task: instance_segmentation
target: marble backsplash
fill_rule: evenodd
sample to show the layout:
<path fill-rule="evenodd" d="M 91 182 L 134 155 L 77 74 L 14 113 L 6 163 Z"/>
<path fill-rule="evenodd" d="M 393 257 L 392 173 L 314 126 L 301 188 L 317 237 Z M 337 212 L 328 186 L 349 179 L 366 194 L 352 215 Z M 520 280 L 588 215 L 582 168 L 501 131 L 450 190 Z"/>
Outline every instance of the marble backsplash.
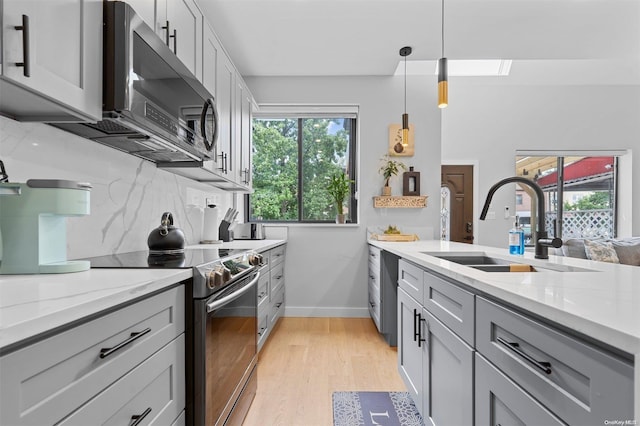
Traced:
<path fill-rule="evenodd" d="M 29 179 L 65 179 L 91 183 L 91 212 L 89 216 L 67 218 L 67 255 L 69 259 L 147 249 L 147 238 L 150 231 L 158 226 L 163 212 L 171 212 L 174 217 L 174 224 L 183 230 L 188 244 L 198 243 L 202 235 L 203 210 L 206 198 L 214 199 L 223 214 L 233 203 L 233 194 L 182 177 L 156 168 L 155 164 L 44 124 L 34 123 L 23 123 L 0 117 L 0 158 L 4 163 L 11 182 L 23 182 Z"/>

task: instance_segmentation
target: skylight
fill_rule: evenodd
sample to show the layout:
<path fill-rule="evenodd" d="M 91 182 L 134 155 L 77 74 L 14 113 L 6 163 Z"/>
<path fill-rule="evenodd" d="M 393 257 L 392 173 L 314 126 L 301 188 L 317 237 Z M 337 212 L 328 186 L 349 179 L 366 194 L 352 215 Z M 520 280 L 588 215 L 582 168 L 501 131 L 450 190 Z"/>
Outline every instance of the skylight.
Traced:
<path fill-rule="evenodd" d="M 448 59 L 448 76 L 479 76 L 508 76 L 510 71 L 512 60 L 499 59 L 491 60 L 456 60 Z M 433 60 L 407 60 L 407 75 L 437 75 L 437 61 Z M 404 61 L 400 61 L 395 71 L 394 75 L 404 75 Z"/>

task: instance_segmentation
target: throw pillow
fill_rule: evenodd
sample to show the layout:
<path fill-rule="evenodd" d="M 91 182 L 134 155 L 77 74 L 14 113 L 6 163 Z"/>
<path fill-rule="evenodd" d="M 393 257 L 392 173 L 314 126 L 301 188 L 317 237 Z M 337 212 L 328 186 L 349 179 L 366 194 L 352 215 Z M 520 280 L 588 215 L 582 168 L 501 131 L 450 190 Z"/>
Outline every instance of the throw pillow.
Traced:
<path fill-rule="evenodd" d="M 606 262 L 613 263 L 620 263 L 619 259 L 615 250 L 611 242 L 600 241 L 596 241 L 584 240 L 585 250 L 588 259 L 596 261 Z"/>
<path fill-rule="evenodd" d="M 588 259 L 585 250 L 585 244 L 583 239 L 569 239 L 564 241 L 561 248 L 564 256 L 571 257 L 575 258 Z"/>
<path fill-rule="evenodd" d="M 613 241 L 613 246 L 615 250 L 621 264 L 625 264 L 629 265 L 640 266 L 640 243 L 634 244 L 630 242 L 620 241 Z"/>

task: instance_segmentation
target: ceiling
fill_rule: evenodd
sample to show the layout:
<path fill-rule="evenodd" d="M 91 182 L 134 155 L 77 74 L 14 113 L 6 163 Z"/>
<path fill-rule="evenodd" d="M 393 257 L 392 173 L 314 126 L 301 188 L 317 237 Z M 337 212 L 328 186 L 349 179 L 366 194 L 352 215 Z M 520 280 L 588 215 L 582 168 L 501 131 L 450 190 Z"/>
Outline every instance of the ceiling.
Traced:
<path fill-rule="evenodd" d="M 242 76 L 384 76 L 393 74 L 400 59 L 399 49 L 406 45 L 413 47 L 413 53 L 407 60 L 435 60 L 441 56 L 441 0 L 199 0 L 200 4 Z M 532 75 L 541 81 L 580 84 L 640 84 L 640 0 L 445 0 L 445 56 L 451 59 L 514 59 L 510 80 L 531 81 Z"/>

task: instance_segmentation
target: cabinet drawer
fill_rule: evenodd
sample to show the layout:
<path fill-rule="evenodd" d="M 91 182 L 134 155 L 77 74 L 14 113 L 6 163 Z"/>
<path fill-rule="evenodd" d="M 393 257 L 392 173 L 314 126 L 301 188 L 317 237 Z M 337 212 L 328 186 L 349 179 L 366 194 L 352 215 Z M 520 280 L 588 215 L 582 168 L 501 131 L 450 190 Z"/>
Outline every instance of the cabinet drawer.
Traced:
<path fill-rule="evenodd" d="M 377 293 L 379 298 L 380 290 L 380 278 L 379 269 L 374 269 L 373 265 L 369 264 L 368 276 L 369 280 L 369 285 L 375 288 L 375 292 Z"/>
<path fill-rule="evenodd" d="M 263 268 L 260 272 L 260 277 L 258 283 L 257 295 L 258 299 L 258 305 L 259 309 L 263 304 L 268 303 L 269 297 L 269 293 L 270 273 L 268 269 Z"/>
<path fill-rule="evenodd" d="M 424 292 L 423 281 L 423 270 L 417 266 L 410 263 L 401 258 L 398 263 L 398 285 L 408 293 L 412 297 L 422 305 Z"/>
<path fill-rule="evenodd" d="M 424 272 L 424 306 L 429 311 L 438 319 L 469 344 L 474 347 L 474 319 L 475 315 L 474 296 L 473 294 L 447 281 L 428 272 Z"/>
<path fill-rule="evenodd" d="M 285 296 L 285 290 L 282 286 L 281 290 L 273 294 L 275 294 L 270 315 L 269 325 L 272 330 L 278 320 L 282 315 L 284 310 Z"/>
<path fill-rule="evenodd" d="M 565 424 L 547 410 L 528 394 L 476 352 L 475 359 L 475 424 L 479 426 L 488 425 L 554 425 L 561 426 Z"/>
<path fill-rule="evenodd" d="M 258 312 L 258 320 L 257 324 L 258 332 L 257 330 L 258 344 L 258 350 L 261 349 L 270 330 L 269 323 L 270 312 L 267 308 L 267 310 Z"/>
<path fill-rule="evenodd" d="M 0 383 L 0 393 L 2 397 L 2 408 L 0 416 L 0 424 L 50 424 L 58 422 L 168 343 L 184 331 L 184 287 L 180 286 L 133 304 L 7 355 L 0 360 L 2 367 L 2 379 Z M 121 348 L 101 358 L 101 350 L 117 347 L 128 340 Z M 140 333 L 138 338 L 132 339 L 132 333 Z"/>
<path fill-rule="evenodd" d="M 62 422 L 61 426 L 98 424 L 103 425 L 126 425 L 135 420 L 134 416 L 145 416 L 141 424 L 148 425 L 167 425 L 172 423 L 185 408 L 185 357 L 184 334 L 183 334 L 109 387 Z"/>
<path fill-rule="evenodd" d="M 633 366 L 576 338 L 478 296 L 476 300 L 476 346 L 478 351 L 559 418 L 568 424 L 604 424 L 605 420 L 633 418 Z"/>
<path fill-rule="evenodd" d="M 272 268 L 274 267 L 273 266 L 278 264 L 283 263 L 285 256 L 285 252 L 286 246 L 282 245 L 277 247 L 270 250 L 270 259 Z"/>
<path fill-rule="evenodd" d="M 368 304 L 369 304 L 368 308 L 371 316 L 379 332 L 381 330 L 380 311 L 380 304 L 379 289 L 378 291 L 374 288 L 370 282 L 368 289 L 369 293 L 368 298 Z"/>
<path fill-rule="evenodd" d="M 273 295 L 279 291 L 283 287 L 285 282 L 284 273 L 284 265 L 285 264 L 281 263 L 277 265 L 272 265 L 270 273 L 270 292 L 273 302 Z"/>
<path fill-rule="evenodd" d="M 369 245 L 369 263 L 373 265 L 375 269 L 379 270 L 380 266 L 381 249 L 377 247 Z"/>

